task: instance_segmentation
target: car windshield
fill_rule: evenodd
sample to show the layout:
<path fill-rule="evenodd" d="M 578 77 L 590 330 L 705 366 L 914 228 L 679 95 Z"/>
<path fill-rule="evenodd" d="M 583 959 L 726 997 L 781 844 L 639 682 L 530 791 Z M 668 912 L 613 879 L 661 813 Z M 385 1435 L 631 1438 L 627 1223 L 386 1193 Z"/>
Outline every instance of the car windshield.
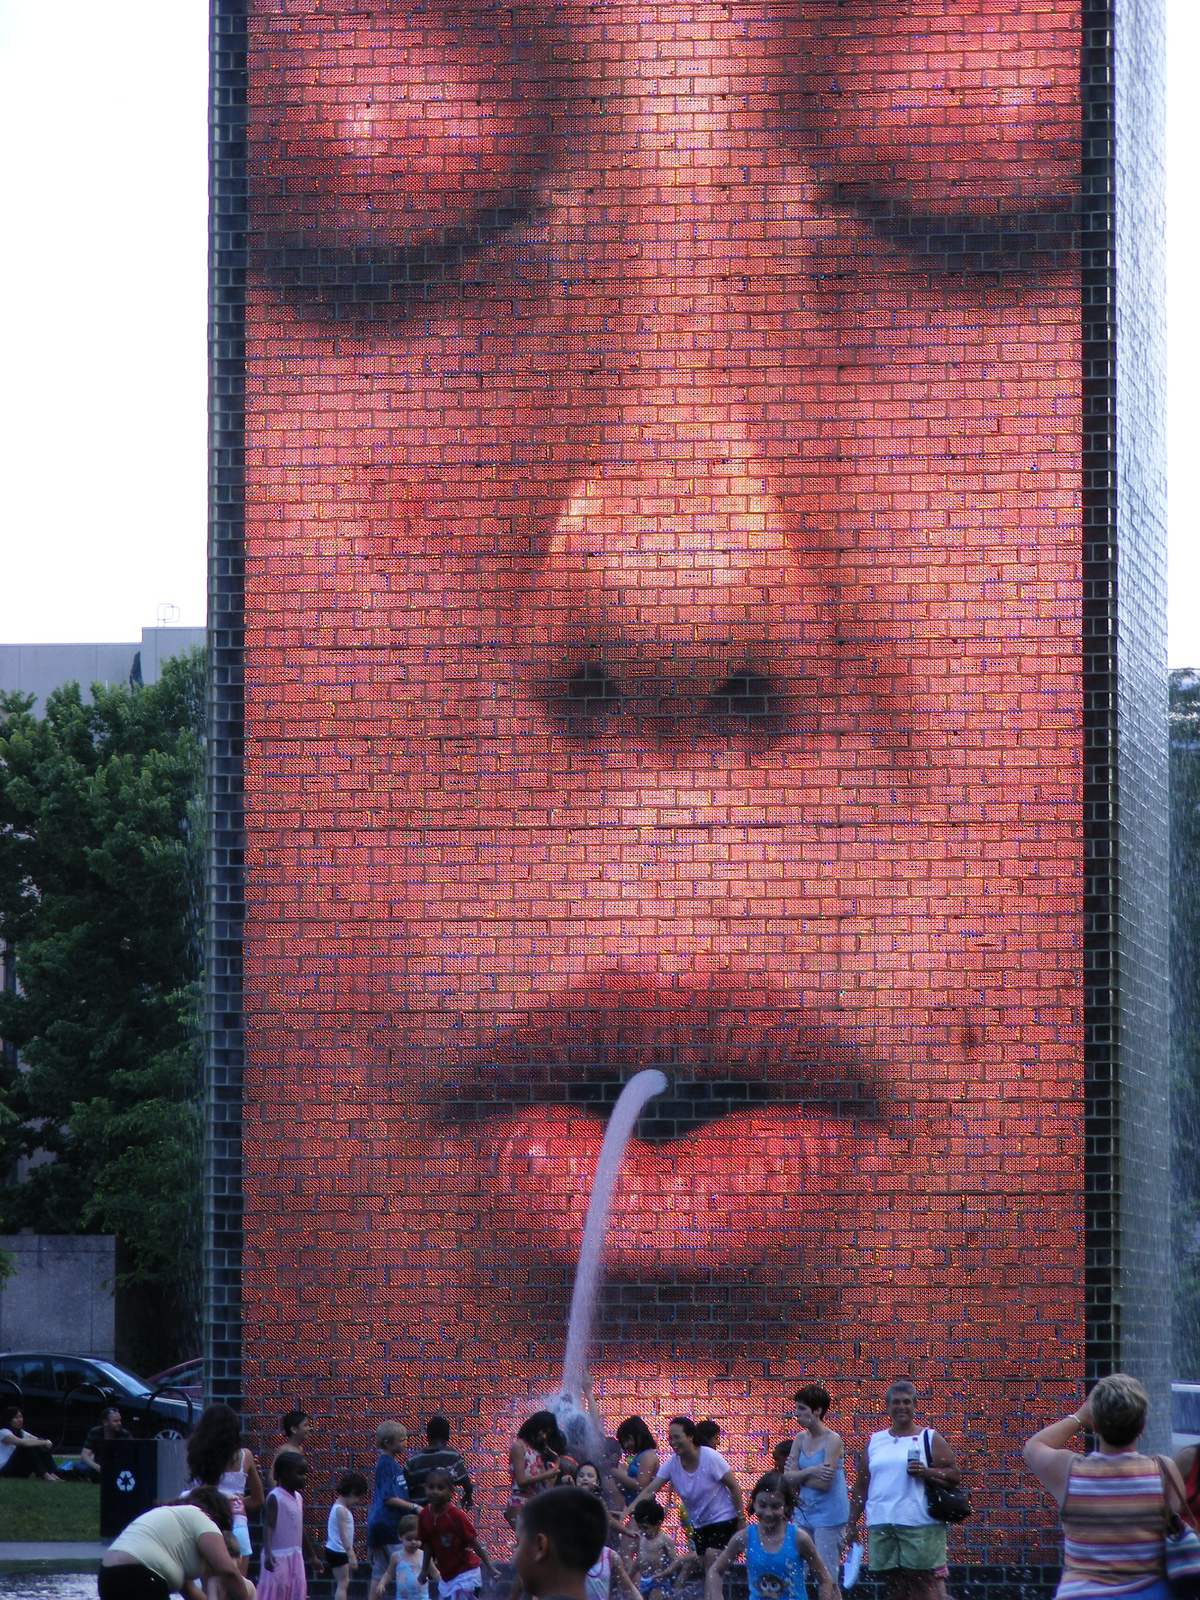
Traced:
<path fill-rule="evenodd" d="M 133 1396 L 142 1397 L 148 1396 L 151 1391 L 142 1379 L 112 1363 L 99 1361 L 94 1364 L 104 1374 Z"/>

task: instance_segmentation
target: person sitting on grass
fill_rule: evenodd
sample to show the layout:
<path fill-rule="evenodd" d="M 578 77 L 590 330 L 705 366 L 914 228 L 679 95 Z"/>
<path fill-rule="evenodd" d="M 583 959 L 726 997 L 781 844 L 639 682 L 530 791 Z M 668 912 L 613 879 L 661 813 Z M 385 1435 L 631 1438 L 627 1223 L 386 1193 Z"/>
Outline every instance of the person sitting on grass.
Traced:
<path fill-rule="evenodd" d="M 87 1433 L 78 1464 L 74 1469 L 74 1476 L 96 1483 L 100 1481 L 99 1451 L 104 1440 L 129 1439 L 133 1436 L 123 1425 L 120 1410 L 114 1405 L 105 1408 L 101 1413 L 98 1421 Z"/>
<path fill-rule="evenodd" d="M 521 1507 L 517 1520 L 517 1544 L 513 1561 L 524 1595 L 551 1600 L 587 1600 L 587 1578 L 606 1547 L 608 1517 L 600 1499 L 576 1487 L 555 1487 L 532 1497 Z"/>
<path fill-rule="evenodd" d="M 25 1433 L 23 1414 L 19 1406 L 11 1405 L 0 1411 L 0 1478 L 22 1478 L 34 1476 L 48 1482 L 59 1481 L 51 1451 L 53 1441 Z"/>

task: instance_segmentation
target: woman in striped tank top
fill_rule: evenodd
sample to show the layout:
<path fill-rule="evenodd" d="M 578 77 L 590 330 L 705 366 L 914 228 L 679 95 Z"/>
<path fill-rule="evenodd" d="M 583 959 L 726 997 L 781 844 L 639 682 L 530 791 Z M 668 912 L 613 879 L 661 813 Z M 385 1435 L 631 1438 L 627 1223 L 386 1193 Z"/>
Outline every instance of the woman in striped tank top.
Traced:
<path fill-rule="evenodd" d="M 1155 1460 L 1138 1452 L 1137 1445 L 1145 1420 L 1149 1398 L 1137 1380 L 1119 1372 L 1101 1380 L 1079 1411 L 1039 1431 L 1024 1446 L 1024 1460 L 1059 1504 L 1064 1547 L 1063 1569 L 1055 1600 L 1099 1600 L 1103 1597 L 1137 1595 L 1140 1600 L 1171 1600 L 1165 1577 L 1163 1536 L 1166 1510 L 1161 1473 Z M 1096 1452 L 1083 1456 L 1065 1447 L 1079 1430 L 1093 1430 L 1099 1443 Z"/>

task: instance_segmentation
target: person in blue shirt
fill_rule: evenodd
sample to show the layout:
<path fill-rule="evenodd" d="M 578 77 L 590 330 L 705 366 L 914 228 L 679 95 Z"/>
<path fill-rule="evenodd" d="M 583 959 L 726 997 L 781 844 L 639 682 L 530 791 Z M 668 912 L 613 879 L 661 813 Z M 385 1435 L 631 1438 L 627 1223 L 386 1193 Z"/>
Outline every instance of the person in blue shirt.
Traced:
<path fill-rule="evenodd" d="M 828 1391 L 819 1383 L 809 1382 L 794 1397 L 795 1415 L 801 1429 L 794 1439 L 783 1470 L 796 1498 L 794 1524 L 810 1533 L 824 1564 L 837 1579 L 840 1551 L 849 1514 L 849 1500 L 844 1467 L 844 1448 L 840 1436 L 825 1422 L 832 1403 Z"/>
<path fill-rule="evenodd" d="M 721 1551 L 707 1573 L 705 1600 L 723 1600 L 725 1576 L 732 1562 L 745 1557 L 749 1600 L 806 1600 L 805 1566 L 818 1583 L 819 1600 L 836 1600 L 835 1580 L 822 1560 L 810 1535 L 790 1522 L 795 1495 L 784 1474 L 773 1471 L 761 1476 L 750 1495 L 751 1514 L 756 1522 L 740 1528 Z"/>
<path fill-rule="evenodd" d="M 398 1422 L 389 1420 L 381 1423 L 376 1430 L 375 1445 L 379 1453 L 375 1464 L 373 1494 L 367 1520 L 366 1538 L 371 1560 L 371 1577 L 368 1600 L 378 1600 L 393 1555 L 401 1546 L 400 1522 L 403 1516 L 418 1512 L 420 1508 L 410 1496 L 402 1462 L 407 1445 L 408 1431 Z"/>

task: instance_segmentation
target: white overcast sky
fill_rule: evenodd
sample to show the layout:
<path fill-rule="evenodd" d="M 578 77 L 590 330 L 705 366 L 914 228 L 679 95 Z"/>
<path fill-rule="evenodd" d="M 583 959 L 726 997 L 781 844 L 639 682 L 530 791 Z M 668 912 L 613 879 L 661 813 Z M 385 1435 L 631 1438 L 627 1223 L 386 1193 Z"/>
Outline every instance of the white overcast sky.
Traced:
<path fill-rule="evenodd" d="M 207 0 L 124 0 L 118 8 L 88 0 L 0 0 L 0 214 L 8 218 L 0 261 L 0 303 L 9 307 L 0 368 L 0 643 L 135 639 L 170 606 L 182 624 L 202 625 L 205 611 L 206 159 Z M 1170 665 L 1200 665 L 1200 452 L 1196 437 L 1200 359 L 1196 263 L 1200 234 L 1194 141 L 1194 67 L 1200 56 L 1200 4 L 1195 0 L 1166 0 L 1169 32 L 1169 164 L 1170 466 Z"/>

